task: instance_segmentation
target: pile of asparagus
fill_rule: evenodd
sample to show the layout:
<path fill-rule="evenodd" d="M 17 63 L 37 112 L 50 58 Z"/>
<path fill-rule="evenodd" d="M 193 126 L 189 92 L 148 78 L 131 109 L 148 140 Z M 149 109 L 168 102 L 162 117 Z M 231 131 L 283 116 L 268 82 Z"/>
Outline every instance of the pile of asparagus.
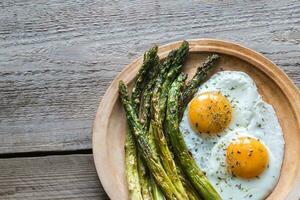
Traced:
<path fill-rule="evenodd" d="M 206 77 L 208 72 L 215 67 L 219 59 L 218 55 L 214 54 L 208 57 L 206 61 L 199 67 L 191 80 L 185 85 L 186 76 L 181 70 L 189 51 L 189 45 L 187 41 L 184 41 L 179 48 L 170 52 L 163 62 L 160 62 L 157 52 L 157 46 L 154 47 L 144 54 L 144 60 L 142 65 L 137 74 L 135 83 L 130 97 L 127 86 L 121 80 L 119 84 L 119 91 L 120 99 L 126 114 L 128 125 L 125 146 L 126 174 L 128 185 L 129 195 L 129 199 L 138 200 L 153 200 L 173 199 L 182 200 L 187 199 L 194 200 L 201 199 L 208 200 L 221 198 L 193 159 L 188 150 L 179 127 L 183 111 L 196 92 L 198 87 Z"/>

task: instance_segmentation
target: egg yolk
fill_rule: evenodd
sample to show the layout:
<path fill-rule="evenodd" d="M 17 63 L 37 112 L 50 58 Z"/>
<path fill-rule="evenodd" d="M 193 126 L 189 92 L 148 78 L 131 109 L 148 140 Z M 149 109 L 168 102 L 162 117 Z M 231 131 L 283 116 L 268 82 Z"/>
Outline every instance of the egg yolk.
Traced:
<path fill-rule="evenodd" d="M 229 172 L 234 175 L 239 177 L 248 179 L 256 177 L 262 173 L 268 165 L 269 159 L 267 150 L 263 144 L 257 139 L 249 137 L 241 137 L 233 142 L 227 147 L 226 154 L 226 160 Z"/>
<path fill-rule="evenodd" d="M 228 99 L 219 92 L 206 92 L 194 97 L 189 106 L 189 120 L 193 128 L 200 133 L 217 133 L 227 128 L 232 118 L 232 108 Z"/>

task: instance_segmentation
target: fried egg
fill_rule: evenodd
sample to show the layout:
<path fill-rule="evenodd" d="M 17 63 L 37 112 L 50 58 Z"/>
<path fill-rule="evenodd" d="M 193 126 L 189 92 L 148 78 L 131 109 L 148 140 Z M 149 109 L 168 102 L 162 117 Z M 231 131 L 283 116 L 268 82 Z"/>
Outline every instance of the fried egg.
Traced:
<path fill-rule="evenodd" d="M 281 128 L 274 110 L 272 106 L 264 102 L 258 91 L 254 81 L 245 72 L 229 71 L 224 71 L 216 74 L 205 83 L 200 86 L 197 93 L 190 102 L 185 111 L 180 126 L 185 141 L 191 153 L 199 166 L 206 174 L 209 180 L 219 193 L 223 199 L 262 199 L 266 197 L 276 185 L 279 177 L 284 153 L 284 141 Z"/>

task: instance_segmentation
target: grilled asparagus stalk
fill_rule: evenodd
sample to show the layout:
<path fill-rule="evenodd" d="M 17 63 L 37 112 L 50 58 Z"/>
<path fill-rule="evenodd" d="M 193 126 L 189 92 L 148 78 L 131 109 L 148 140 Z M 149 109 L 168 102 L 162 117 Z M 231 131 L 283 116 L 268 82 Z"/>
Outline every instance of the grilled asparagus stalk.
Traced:
<path fill-rule="evenodd" d="M 138 146 L 141 150 L 143 157 L 146 162 L 149 169 L 156 181 L 156 182 L 160 187 L 164 193 L 167 198 L 172 199 L 184 199 L 180 193 L 176 189 L 172 182 L 166 173 L 158 157 L 157 153 L 150 144 L 148 140 L 147 133 L 143 126 L 139 120 L 136 112 L 133 107 L 132 103 L 133 102 L 129 100 L 127 88 L 123 81 L 120 81 L 119 86 L 119 94 L 121 102 L 124 108 L 129 125 L 133 131 L 133 133 L 136 139 Z"/>
<path fill-rule="evenodd" d="M 174 157 L 172 153 L 169 148 L 165 135 L 163 131 L 163 123 L 165 116 L 167 93 L 170 86 L 172 82 L 177 76 L 180 71 L 181 66 L 177 66 L 179 67 L 171 68 L 169 72 L 166 77 L 160 77 L 165 80 L 162 85 L 159 78 L 155 90 L 152 100 L 153 112 L 153 119 L 151 122 L 156 140 L 157 146 L 159 150 L 162 163 L 166 172 L 175 186 L 177 190 L 183 195 L 185 199 L 189 199 L 188 198 L 187 194 L 179 177 L 173 157 Z"/>
<path fill-rule="evenodd" d="M 183 62 L 188 52 L 188 44 L 185 40 L 179 49 L 172 51 L 161 65 L 160 74 L 156 68 L 150 70 L 151 66 L 157 66 L 158 61 L 157 52 L 157 47 L 152 49 L 144 55 L 144 62 L 138 73 L 135 85 L 132 92 L 132 97 L 130 100 L 128 96 L 123 95 L 123 99 L 120 91 L 121 100 L 126 111 L 132 110 L 126 114 L 137 121 L 128 121 L 131 128 L 128 133 L 125 147 L 127 146 L 126 158 L 136 154 L 136 158 L 130 158 L 139 164 L 129 166 L 126 162 L 126 167 L 130 168 L 127 177 L 135 177 L 128 180 L 129 188 L 131 197 L 138 200 L 142 196 L 143 199 L 160 198 L 165 198 L 157 187 L 156 183 L 152 182 L 140 157 L 137 153 L 132 134 L 134 134 L 139 147 L 145 146 L 149 152 L 143 152 L 144 159 L 146 154 L 155 160 L 157 166 L 149 168 L 152 174 L 153 169 L 160 169 L 165 171 L 159 174 L 157 170 L 154 177 L 169 199 L 171 194 L 173 199 L 199 199 L 193 188 L 184 177 L 180 170 L 176 168 L 172 153 L 169 149 L 163 131 L 163 124 L 165 116 L 166 106 L 166 102 L 168 95 L 168 91 L 172 82 L 180 71 Z M 198 85 L 202 82 L 206 75 L 208 70 L 213 67 L 218 59 L 218 55 L 213 55 L 204 63 L 202 69 L 198 68 L 197 72 L 193 78 L 188 84 L 182 98 L 184 102 L 188 102 L 197 90 Z M 143 102 L 141 116 L 142 124 L 138 119 L 139 108 L 141 101 L 141 95 L 144 90 Z M 163 183 L 158 181 L 163 175 L 171 181 L 166 184 L 162 185 Z M 152 112 L 154 120 L 150 122 L 151 117 L 150 113 L 151 101 L 151 97 L 153 100 Z M 137 139 L 136 132 L 145 134 L 137 134 L 147 136 L 142 139 Z M 158 155 L 158 148 L 163 154 L 161 160 Z M 139 176 L 131 169 L 137 169 Z M 152 97 L 152 91 L 154 84 L 156 85 Z M 159 139 L 156 145 L 155 141 L 155 137 Z M 150 186 L 153 196 L 149 194 Z M 138 128 L 134 125 L 145 125 Z M 146 160 L 148 165 L 152 162 Z M 153 78 L 158 74 L 157 79 Z M 184 107 L 187 103 L 181 105 Z M 172 175 L 175 171 L 175 177 Z M 142 195 L 135 195 L 140 193 Z M 141 187 L 135 187 L 139 185 Z"/>
<path fill-rule="evenodd" d="M 183 169 L 185 173 L 194 187 L 204 200 L 217 200 L 221 199 L 219 195 L 202 172 L 197 165 L 195 161 L 189 153 L 183 137 L 180 131 L 179 126 L 179 115 L 178 110 L 179 102 L 181 99 L 181 91 L 184 85 L 185 76 L 180 75 L 177 80 L 173 82 L 168 94 L 168 99 L 166 119 L 166 127 L 174 153 Z"/>
<path fill-rule="evenodd" d="M 172 67 L 176 67 L 180 65 L 182 65 L 188 54 L 189 48 L 189 43 L 187 41 L 183 41 L 181 45 L 178 49 L 171 51 L 168 56 L 164 61 L 162 65 L 163 65 L 163 70 L 164 68 L 165 72 L 170 71 L 168 70 Z"/>
<path fill-rule="evenodd" d="M 152 76 L 150 75 L 151 78 L 146 87 L 143 98 L 143 106 L 141 107 L 145 107 L 143 112 L 142 113 L 142 120 L 146 127 L 148 127 L 150 121 L 148 120 L 146 119 L 150 119 L 151 107 L 151 102 L 152 94 L 154 94 L 158 91 L 155 89 L 161 89 L 159 88 L 153 89 L 154 85 L 156 85 L 163 84 L 165 76 L 166 76 L 170 69 L 171 68 L 181 68 L 180 66 L 182 65 L 188 54 L 189 49 L 189 45 L 187 41 L 183 41 L 181 45 L 178 49 L 171 51 L 164 61 L 160 66 L 160 69 L 155 69 L 152 71 Z M 156 79 L 154 78 L 153 77 L 156 77 Z"/>
<path fill-rule="evenodd" d="M 151 90 L 155 83 L 160 86 L 160 82 L 164 81 L 164 77 L 167 76 L 168 78 L 165 85 L 165 89 L 169 86 L 172 80 L 179 72 L 181 67 L 177 65 L 182 64 L 187 55 L 188 51 L 188 42 L 184 41 L 179 49 L 172 51 L 165 60 L 161 66 L 161 71 L 158 75 L 156 82 L 152 81 L 156 79 L 150 79 L 144 95 L 143 103 L 142 118 L 143 122 L 146 128 L 149 124 L 150 115 L 151 97 L 152 95 Z M 163 161 L 165 169 L 168 167 L 167 163 L 168 159 L 172 161 L 172 157 L 171 153 L 168 149 L 166 141 L 164 139 L 164 134 L 159 130 L 163 130 L 160 128 L 158 129 L 156 125 L 152 124 L 151 126 L 150 137 L 162 138 L 165 144 L 158 144 L 158 146 L 164 148 L 163 152 L 166 152 L 166 157 Z M 184 189 L 181 183 L 180 183 L 179 188 L 180 186 L 180 192 L 187 198 L 186 193 L 185 195 Z M 162 106 L 165 111 L 166 103 L 166 98 L 163 98 L 164 102 Z M 172 69 L 170 73 L 167 73 L 170 68 L 175 66 L 175 69 Z M 153 74 L 157 73 L 154 70 Z M 169 172 L 170 176 L 171 174 L 170 170 Z M 164 115 L 161 116 L 164 118 Z M 179 177 L 178 181 L 180 182 Z M 170 167 L 166 170 L 170 169 Z M 159 132 L 162 134 L 157 133 Z"/>
<path fill-rule="evenodd" d="M 138 109 L 140 105 L 141 95 L 145 86 L 147 82 L 147 76 L 152 67 L 156 68 L 156 65 L 157 67 L 159 61 L 159 57 L 157 55 L 157 50 L 158 50 L 157 46 L 155 46 L 146 53 L 144 55 L 143 65 L 142 65 L 137 74 L 136 79 L 135 85 L 132 90 L 132 94 L 131 97 L 133 101 L 134 105 L 134 109 L 136 110 Z"/>
<path fill-rule="evenodd" d="M 165 196 L 164 195 L 157 184 L 154 180 L 153 176 L 151 174 L 150 177 L 150 184 L 152 195 L 153 200 L 165 200 Z M 155 136 L 153 134 L 153 129 L 151 125 L 150 124 L 149 128 L 144 125 L 144 129 L 148 130 L 148 136 L 147 134 L 148 140 L 150 144 L 154 150 L 156 153 L 157 151 L 157 147 L 155 142 Z M 145 108 L 143 106 L 142 110 L 142 114 Z M 150 120 L 150 116 L 147 120 L 148 121 Z M 151 123 L 149 122 L 144 122 L 149 124 Z"/>
<path fill-rule="evenodd" d="M 141 189 L 139 177 L 137 165 L 137 152 L 133 136 L 131 131 L 128 127 L 127 132 L 125 146 L 125 160 L 126 172 L 127 186 L 128 184 L 129 199 L 142 200 L 143 200 L 141 192 Z"/>
<path fill-rule="evenodd" d="M 156 82 L 157 76 L 159 75 L 160 71 L 159 67 L 157 67 L 153 69 L 150 74 L 150 79 L 145 89 L 143 96 L 142 104 L 141 109 L 141 120 L 144 125 L 144 126 L 146 129 L 146 131 L 149 127 L 149 125 L 151 117 L 151 100 L 153 93 L 154 92 L 152 92 Z"/>
<path fill-rule="evenodd" d="M 184 89 L 182 97 L 183 97 L 183 107 L 187 107 L 186 106 L 191 99 L 192 99 L 194 94 L 196 93 L 199 86 L 207 76 L 207 73 L 215 67 L 220 58 L 221 57 L 217 54 L 213 54 L 213 55 L 208 57 L 202 65 L 202 66 L 197 68 L 197 71 L 193 77 L 187 84 L 186 88 Z"/>
<path fill-rule="evenodd" d="M 141 192 L 143 199 L 144 200 L 151 200 L 153 199 L 151 189 L 151 185 L 150 176 L 146 167 L 139 152 L 138 152 L 137 156 L 138 171 L 139 179 L 141 187 Z"/>
<path fill-rule="evenodd" d="M 152 195 L 154 200 L 165 200 L 165 197 L 160 189 L 153 178 L 154 177 L 151 177 L 151 181 Z"/>
<path fill-rule="evenodd" d="M 126 176 L 128 184 L 129 196 L 130 199 L 135 199 L 139 200 L 146 199 L 152 199 L 150 191 L 150 181 L 148 175 L 147 177 L 146 169 L 143 163 L 139 154 L 136 149 L 134 139 L 132 134 L 132 130 L 128 127 L 125 145 L 125 152 L 126 172 Z M 142 91 L 145 86 L 146 82 L 146 77 L 152 66 L 156 67 L 159 61 L 157 54 L 157 47 L 154 47 L 144 54 L 144 60 L 142 65 L 138 72 L 136 81 L 133 90 L 131 99 L 132 99 L 134 109 L 138 112 Z"/>
<path fill-rule="evenodd" d="M 153 85 L 154 85 L 158 71 L 159 61 L 158 59 L 155 59 L 155 62 L 154 62 L 152 67 L 147 74 L 147 79 L 145 83 L 141 107 L 140 110 L 140 118 L 143 124 L 145 129 L 148 130 L 149 126 L 150 114 L 150 102 L 152 94 L 151 91 Z M 139 158 L 138 159 L 138 168 L 141 186 L 141 190 L 142 194 L 144 200 L 152 199 L 156 200 L 159 197 L 164 198 L 164 196 L 161 190 L 157 189 L 158 187 L 154 180 L 150 180 L 154 178 L 149 173 L 148 169 L 145 165 L 143 161 L 142 163 L 141 153 L 138 153 Z M 149 140 L 154 140 L 153 136 L 149 136 Z M 138 100 L 133 100 L 133 103 L 138 102 Z M 138 97 L 138 95 L 134 95 L 132 96 Z M 154 149 L 157 147 L 153 147 Z M 138 112 L 138 110 L 135 111 Z"/>
<path fill-rule="evenodd" d="M 178 192 L 180 192 L 185 199 L 189 199 L 188 198 L 187 194 L 179 177 L 173 157 L 174 157 L 168 146 L 168 144 L 163 131 L 163 124 L 165 116 L 166 104 L 167 97 L 169 88 L 171 84 L 181 71 L 182 65 L 188 53 L 188 44 L 185 40 L 178 50 L 170 53 L 167 60 L 164 63 L 164 69 L 169 69 L 169 72 L 164 71 L 158 76 L 154 90 L 152 100 L 152 109 L 153 119 L 151 122 L 159 151 L 162 163 L 166 172 L 175 186 Z M 173 54 L 176 55 L 172 58 Z"/>
<path fill-rule="evenodd" d="M 180 179 L 182 182 L 188 196 L 189 200 L 201 200 L 201 198 L 197 192 L 191 184 L 185 175 L 180 167 L 179 167 L 180 165 L 176 159 L 175 162 L 176 160 L 175 164 L 176 162 L 177 171 L 179 175 Z"/>

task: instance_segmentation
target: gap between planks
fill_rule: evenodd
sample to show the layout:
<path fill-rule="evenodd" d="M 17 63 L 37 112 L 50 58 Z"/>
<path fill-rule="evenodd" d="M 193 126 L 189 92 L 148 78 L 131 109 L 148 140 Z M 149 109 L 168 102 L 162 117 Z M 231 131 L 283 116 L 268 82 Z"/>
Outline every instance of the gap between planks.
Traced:
<path fill-rule="evenodd" d="M 43 151 L 29 152 L 11 153 L 0 154 L 0 159 L 21 158 L 32 157 L 42 157 L 49 156 L 62 155 L 66 155 L 83 154 L 92 154 L 92 149 L 81 149 L 83 150 L 79 150 L 61 151 Z"/>

